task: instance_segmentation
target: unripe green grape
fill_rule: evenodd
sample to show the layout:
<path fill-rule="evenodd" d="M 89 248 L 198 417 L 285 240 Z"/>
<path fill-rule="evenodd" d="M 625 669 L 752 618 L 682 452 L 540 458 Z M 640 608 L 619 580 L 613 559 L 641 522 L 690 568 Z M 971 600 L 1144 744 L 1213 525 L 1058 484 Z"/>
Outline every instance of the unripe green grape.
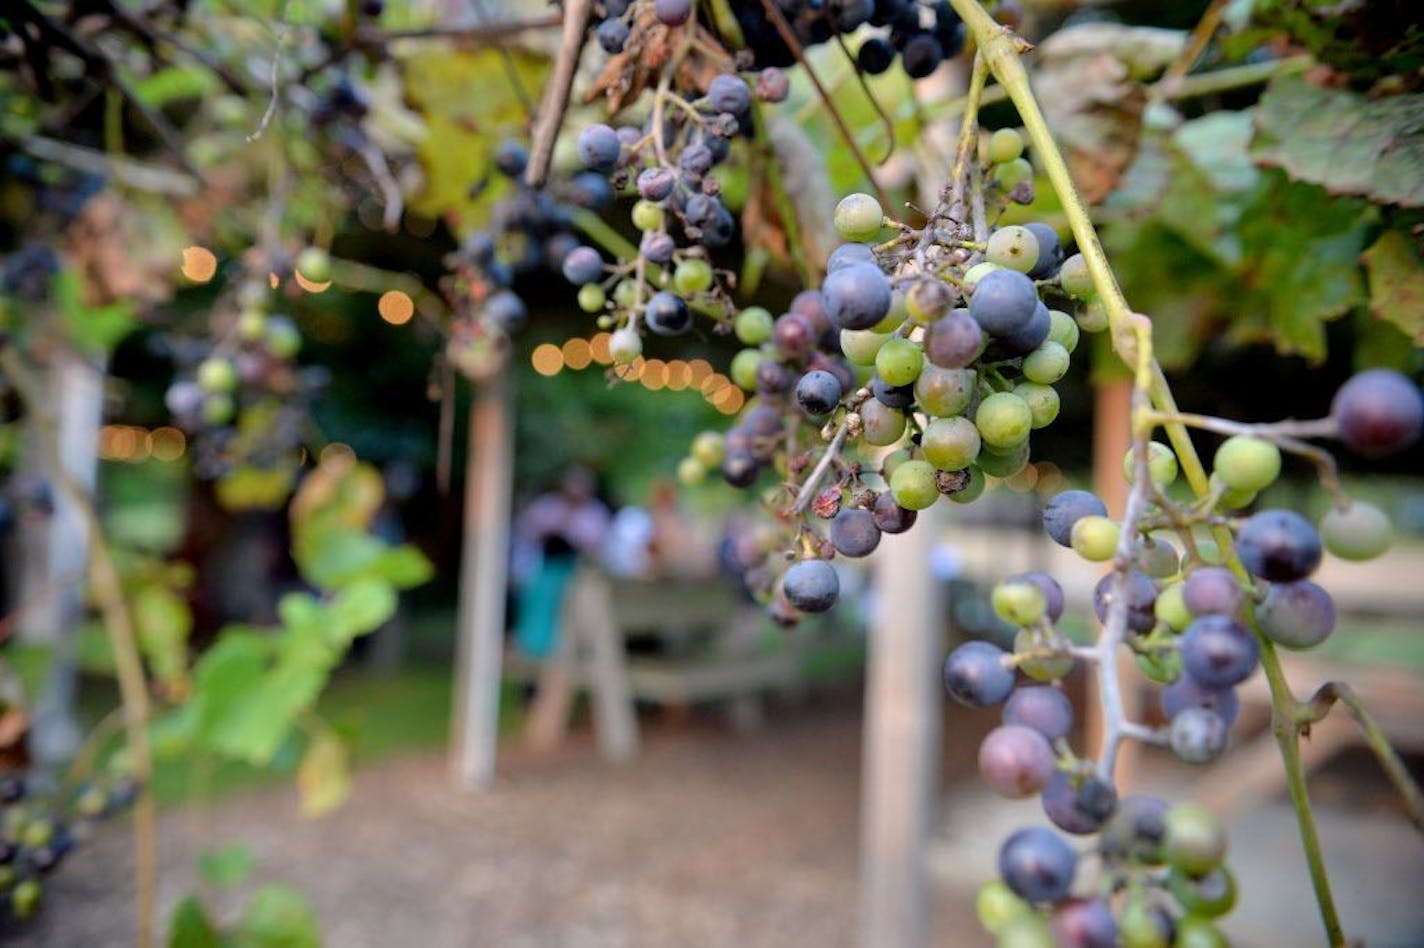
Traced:
<path fill-rule="evenodd" d="M 1244 491 L 1234 490 L 1221 485 L 1223 489 L 1217 502 L 1217 509 L 1222 510 L 1240 510 L 1254 502 L 1258 493 L 1254 491 Z M 1217 478 L 1213 480 L 1213 485 L 1220 484 L 1220 480 Z"/>
<path fill-rule="evenodd" d="M 892 294 L 890 307 L 885 316 L 880 321 L 871 327 L 871 331 L 882 334 L 891 333 L 900 327 L 908 317 L 906 295 L 903 291 L 897 289 Z"/>
<path fill-rule="evenodd" d="M 1280 474 L 1282 462 L 1280 449 L 1271 442 L 1258 438 L 1246 436 L 1234 436 L 1229 438 L 1218 447 L 1213 459 L 1213 472 L 1230 489 L 1243 492 L 1258 492 L 1273 483 Z"/>
<path fill-rule="evenodd" d="M 640 200 L 635 203 L 631 213 L 632 224 L 640 231 L 656 231 L 662 227 L 664 220 L 664 211 L 661 205 L 647 200 Z"/>
<path fill-rule="evenodd" d="M 1213 539 L 1195 539 L 1196 556 L 1195 557 L 1190 549 L 1184 551 L 1182 559 L 1182 567 L 1184 571 L 1190 570 L 1193 565 L 1201 564 L 1206 565 L 1223 565 L 1226 558 L 1219 546 Z"/>
<path fill-rule="evenodd" d="M 973 369 L 944 369 L 929 363 L 923 365 L 915 386 L 916 401 L 927 414 L 936 417 L 947 417 L 962 414 L 970 405 L 974 397 L 977 377 Z"/>
<path fill-rule="evenodd" d="M 1031 905 L 1011 891 L 1001 880 L 994 880 L 981 886 L 977 893 L 975 903 L 977 916 L 984 929 L 991 934 L 996 934 L 1017 916 L 1033 912 Z"/>
<path fill-rule="evenodd" d="M 610 314 L 605 314 L 597 317 L 596 324 L 599 329 L 606 330 L 612 329 L 616 324 L 617 320 Z"/>
<path fill-rule="evenodd" d="M 1170 447 L 1160 442 L 1150 441 L 1148 445 L 1148 471 L 1151 482 L 1160 488 L 1164 488 L 1172 483 L 1178 475 L 1178 463 L 1174 453 Z M 1123 460 L 1123 477 L 1130 483 L 1135 482 L 1137 473 L 1135 461 L 1135 449 L 1129 449 Z"/>
<path fill-rule="evenodd" d="M 1042 657 L 1020 658 L 1018 666 L 1027 676 L 1037 681 L 1046 682 L 1060 680 L 1073 670 L 1074 660 L 1070 654 L 1049 654 Z M 1015 636 L 1013 649 L 1016 656 L 1023 656 L 1045 651 L 1049 646 L 1049 642 L 1035 629 L 1021 629 Z"/>
<path fill-rule="evenodd" d="M 48 819 L 32 819 L 25 825 L 19 837 L 19 842 L 24 846 L 32 849 L 44 847 L 53 840 L 54 830 L 53 824 Z"/>
<path fill-rule="evenodd" d="M 987 150 L 988 161 L 993 164 L 1004 164 L 1019 158 L 1024 152 L 1024 141 L 1017 129 L 1003 128 L 994 131 L 989 139 Z"/>
<path fill-rule="evenodd" d="M 238 380 L 236 371 L 232 363 L 225 359 L 217 357 L 211 357 L 201 362 L 196 373 L 197 384 L 206 392 L 211 393 L 230 392 L 235 388 Z"/>
<path fill-rule="evenodd" d="M 1392 524 L 1384 511 L 1374 505 L 1360 501 L 1352 501 L 1346 508 L 1332 507 L 1320 521 L 1321 538 L 1324 546 L 1330 553 L 1342 559 L 1360 561 L 1373 559 L 1381 555 L 1390 547 L 1393 537 Z"/>
<path fill-rule="evenodd" d="M 1172 544 L 1164 540 L 1153 539 L 1149 537 L 1139 543 L 1136 554 L 1137 564 L 1147 575 L 1155 579 L 1166 579 L 1176 576 L 1180 571 L 1180 554 Z"/>
<path fill-rule="evenodd" d="M 938 469 L 946 471 L 959 471 L 969 466 L 980 455 L 981 439 L 978 429 L 969 419 L 961 417 L 943 417 L 932 419 L 923 431 L 921 446 L 925 459 Z"/>
<path fill-rule="evenodd" d="M 741 388 L 747 390 L 755 390 L 757 369 L 766 356 L 760 349 L 747 348 L 740 351 L 733 357 L 729 370 L 729 375 L 732 381 Z"/>
<path fill-rule="evenodd" d="M 998 934 L 994 948 L 1055 948 L 1056 943 L 1052 934 L 1048 918 L 1037 912 L 1031 912 L 1011 919 Z"/>
<path fill-rule="evenodd" d="M 889 480 L 898 466 L 913 458 L 912 452 L 908 449 L 900 449 L 887 454 L 882 461 L 880 472 L 888 484 Z"/>
<path fill-rule="evenodd" d="M 684 486 L 692 487 L 703 483 L 708 471 L 697 458 L 691 457 L 685 457 L 680 460 L 676 472 L 678 481 Z"/>
<path fill-rule="evenodd" d="M 1184 630 L 1193 618 L 1184 601 L 1184 584 L 1180 582 L 1173 582 L 1161 589 L 1154 604 L 1154 613 L 1157 619 L 1176 632 Z"/>
<path fill-rule="evenodd" d="M 996 392 L 983 399 L 975 414 L 975 423 L 985 444 L 998 448 L 1008 448 L 1027 439 L 1033 426 L 1033 414 L 1027 402 L 1017 394 L 1005 392 Z"/>
<path fill-rule="evenodd" d="M 922 510 L 932 506 L 939 496 L 936 480 L 936 470 L 925 460 L 908 460 L 897 466 L 890 478 L 889 484 L 892 495 L 899 506 L 912 510 Z"/>
<path fill-rule="evenodd" d="M 202 417 L 207 423 L 215 425 L 224 425 L 234 417 L 236 408 L 233 397 L 227 392 L 214 392 L 205 396 L 202 408 Z"/>
<path fill-rule="evenodd" d="M 610 353 L 614 362 L 619 364 L 632 362 L 642 354 L 642 339 L 633 326 L 625 326 L 612 333 L 609 343 Z"/>
<path fill-rule="evenodd" d="M 240 337 L 247 341 L 254 342 L 261 339 L 266 326 L 267 316 L 262 310 L 249 309 L 242 312 L 238 320 L 237 330 Z"/>
<path fill-rule="evenodd" d="M 601 312 L 606 304 L 607 299 L 606 292 L 598 283 L 589 283 L 580 288 L 577 295 L 577 301 L 579 306 L 583 311 L 591 314 Z"/>
<path fill-rule="evenodd" d="M 980 497 L 986 488 L 987 482 L 984 473 L 974 464 L 965 470 L 969 477 L 967 484 L 958 491 L 947 495 L 952 502 L 963 504 L 971 503 Z"/>
<path fill-rule="evenodd" d="M 263 336 L 263 346 L 272 357 L 281 360 L 294 359 L 301 347 L 302 337 L 295 323 L 284 317 L 279 316 L 268 319 Z"/>
<path fill-rule="evenodd" d="M 1022 627 L 1034 625 L 1044 617 L 1047 607 L 1046 597 L 1042 589 L 1036 583 L 1025 581 L 1006 581 L 996 585 L 991 594 L 991 604 L 996 614 L 1007 622 Z"/>
<path fill-rule="evenodd" d="M 1117 522 L 1107 517 L 1098 515 L 1090 515 L 1079 518 L 1073 525 L 1070 536 L 1070 544 L 1075 551 L 1086 560 L 1093 562 L 1105 562 L 1112 559 L 1116 551 L 1121 529 Z"/>
<path fill-rule="evenodd" d="M 1081 331 L 1091 333 L 1102 332 L 1108 328 L 1109 320 L 1106 309 L 1098 299 L 1092 299 L 1086 303 L 1083 309 L 1075 318 Z"/>
<path fill-rule="evenodd" d="M 1237 887 L 1233 874 L 1224 866 L 1219 866 L 1199 877 L 1195 877 L 1176 868 L 1171 869 L 1168 876 L 1168 889 L 1181 906 L 1192 916 L 1198 916 L 1204 919 L 1215 918 L 1229 913 L 1235 905 L 1237 897 Z"/>
<path fill-rule="evenodd" d="M 38 908 L 42 893 L 41 883 L 32 877 L 19 882 L 11 892 L 11 908 L 17 918 L 24 919 L 30 918 Z"/>
<path fill-rule="evenodd" d="M 318 247 L 310 246 L 303 249 L 296 259 L 295 268 L 303 277 L 312 283 L 328 283 L 332 277 L 332 263 L 330 255 L 327 251 Z"/>
<path fill-rule="evenodd" d="M 962 286 L 967 290 L 972 290 L 984 276 L 989 273 L 1004 268 L 997 264 L 986 260 L 972 266 L 966 270 L 962 280 Z"/>
<path fill-rule="evenodd" d="M 1128 896 L 1118 917 L 1118 934 L 1124 948 L 1171 948 L 1169 934 L 1159 922 L 1149 903 L 1140 890 L 1134 889 L 1129 891 Z"/>
<path fill-rule="evenodd" d="M 843 354 L 852 364 L 860 366 L 873 366 L 876 362 L 876 357 L 882 345 L 892 337 L 870 330 L 840 330 L 840 344 Z"/>
<path fill-rule="evenodd" d="M 1229 948 L 1229 942 L 1209 918 L 1189 914 L 1178 920 L 1176 938 L 1173 948 Z"/>
<path fill-rule="evenodd" d="M 1076 321 L 1067 313 L 1057 310 L 1050 310 L 1050 328 L 1048 340 L 1058 343 L 1070 354 L 1074 352 L 1080 340 L 1080 330 Z"/>
<path fill-rule="evenodd" d="M 1058 416 L 1061 404 L 1057 391 L 1050 386 L 1032 382 L 1023 382 L 1016 386 L 1013 393 L 1025 401 L 1030 410 L 1032 421 L 1032 428 L 1036 430 L 1044 428 L 1051 424 Z"/>
<path fill-rule="evenodd" d="M 863 193 L 853 193 L 843 198 L 837 205 L 834 212 L 834 226 L 844 240 L 856 242 L 870 242 L 879 234 L 885 215 L 878 200 L 871 195 Z"/>
<path fill-rule="evenodd" d="M 634 280 L 628 279 L 622 279 L 616 285 L 614 291 L 614 304 L 621 309 L 631 309 L 637 304 L 638 286 Z"/>
<path fill-rule="evenodd" d="M 1035 267 L 1038 261 L 1039 247 L 1037 237 L 1025 227 L 1017 225 L 1009 225 L 1000 228 L 989 236 L 986 251 L 986 259 L 1003 267 L 1027 273 Z"/>
<path fill-rule="evenodd" d="M 1022 364 L 1023 375 L 1030 382 L 1049 385 L 1059 380 L 1066 374 L 1070 364 L 1070 357 L 1067 349 L 1060 344 L 1051 340 L 1047 340 L 1025 357 Z"/>
<path fill-rule="evenodd" d="M 1168 651 L 1156 651 L 1133 654 L 1135 661 L 1142 674 L 1151 681 L 1158 684 L 1172 684 L 1180 678 L 1183 668 L 1180 652 L 1173 650 Z"/>
<path fill-rule="evenodd" d="M 1078 252 L 1067 258 L 1060 267 L 1058 277 L 1061 288 L 1070 296 L 1080 300 L 1090 300 L 1096 293 L 1085 258 Z"/>
<path fill-rule="evenodd" d="M 1021 157 L 997 166 L 994 175 L 994 182 L 1006 192 L 1011 191 L 1021 183 L 1032 181 L 1034 174 L 1033 165 L 1026 159 Z"/>
<path fill-rule="evenodd" d="M 690 455 L 697 460 L 707 469 L 719 468 L 725 458 L 725 439 L 720 433 L 712 431 L 702 431 L 694 438 L 690 450 Z"/>
<path fill-rule="evenodd" d="M 887 339 L 876 354 L 875 365 L 877 372 L 886 383 L 895 387 L 912 384 L 918 377 L 924 363 L 923 354 L 920 344 L 909 339 L 897 336 Z"/>
<path fill-rule="evenodd" d="M 953 302 L 953 298 L 949 286 L 939 279 L 931 278 L 915 282 L 905 294 L 905 307 L 909 318 L 918 324 L 925 325 L 938 320 L 948 312 Z"/>
<path fill-rule="evenodd" d="M 1226 831 L 1220 820 L 1209 810 L 1195 802 L 1181 802 L 1170 807 L 1164 816 L 1163 856 L 1169 865 L 1192 875 L 1201 875 L 1221 864 L 1227 849 Z"/>
<path fill-rule="evenodd" d="M 758 346 L 772 337 L 774 319 L 768 310 L 759 306 L 750 306 L 740 311 L 733 320 L 734 333 L 739 341 L 748 346 Z"/>
<path fill-rule="evenodd" d="M 873 398 L 868 400 L 861 406 L 860 415 L 863 430 L 862 439 L 870 445 L 885 446 L 896 443 L 904 434 L 907 422 L 905 414 L 899 410 L 891 408 Z"/>
<path fill-rule="evenodd" d="M 673 286 L 680 295 L 687 296 L 706 291 L 712 287 L 714 276 L 711 265 L 706 261 L 699 258 L 690 258 L 679 263 L 673 273 Z"/>
<path fill-rule="evenodd" d="M 1020 472 L 1027 466 L 1030 455 L 1030 442 L 1026 440 L 1006 449 L 1001 450 L 983 444 L 975 463 L 986 475 L 1002 478 L 1009 478 Z"/>

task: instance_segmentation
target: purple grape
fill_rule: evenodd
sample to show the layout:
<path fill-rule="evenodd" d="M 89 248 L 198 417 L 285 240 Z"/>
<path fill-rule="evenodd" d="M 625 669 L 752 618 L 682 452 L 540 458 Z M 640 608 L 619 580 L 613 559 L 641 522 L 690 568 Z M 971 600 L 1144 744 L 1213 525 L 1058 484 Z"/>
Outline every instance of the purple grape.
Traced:
<path fill-rule="evenodd" d="M 786 359 L 799 360 L 809 355 L 816 342 L 816 336 L 810 323 L 805 317 L 795 313 L 787 313 L 777 318 L 773 325 L 772 342 L 779 355 Z"/>
<path fill-rule="evenodd" d="M 711 150 L 705 143 L 695 143 L 686 147 L 678 156 L 678 168 L 685 174 L 695 180 L 700 179 L 708 173 L 715 162 L 714 156 Z"/>
<path fill-rule="evenodd" d="M 848 362 L 841 358 L 829 357 L 820 352 L 813 352 L 808 361 L 807 366 L 809 370 L 817 370 L 829 372 L 837 378 L 840 383 L 843 392 L 852 390 L 855 386 L 855 374 Z"/>
<path fill-rule="evenodd" d="M 1046 505 L 1043 512 L 1043 521 L 1045 530 L 1055 542 L 1064 547 L 1071 547 L 1071 529 L 1081 517 L 1088 516 L 1107 516 L 1107 509 L 1105 503 L 1095 495 L 1087 491 L 1079 490 L 1067 490 L 1055 495 Z"/>
<path fill-rule="evenodd" d="M 751 94 L 745 82 L 737 75 L 723 74 L 715 77 L 709 85 L 707 92 L 708 101 L 715 110 L 739 116 L 746 114 L 751 106 Z"/>
<path fill-rule="evenodd" d="M 1165 815 L 1169 807 L 1166 801 L 1160 798 L 1141 795 L 1132 795 L 1121 799 L 1113 815 L 1104 826 L 1100 839 L 1100 850 L 1105 861 L 1110 863 L 1126 860 L 1138 861 L 1150 865 L 1160 864 L 1162 843 L 1165 835 Z"/>
<path fill-rule="evenodd" d="M 609 125 L 598 123 L 585 128 L 580 134 L 577 141 L 577 152 L 580 159 L 587 168 L 606 173 L 614 171 L 621 153 L 622 146 L 617 134 Z"/>
<path fill-rule="evenodd" d="M 895 48 L 888 40 L 878 37 L 871 37 L 864 42 L 859 49 L 856 56 L 856 62 L 861 72 L 867 75 L 879 75 L 887 71 L 894 62 L 897 52 Z"/>
<path fill-rule="evenodd" d="M 662 24 L 675 27 L 686 23 L 691 16 L 693 5 L 693 0 L 654 0 L 653 8 L 656 19 Z"/>
<path fill-rule="evenodd" d="M 871 511 L 875 524 L 884 534 L 899 534 L 905 532 L 913 526 L 917 518 L 917 511 L 900 507 L 889 490 L 878 493 Z"/>
<path fill-rule="evenodd" d="M 1004 582 L 1024 581 L 1032 583 L 1038 586 L 1044 594 L 1046 603 L 1046 615 L 1051 622 L 1057 622 L 1062 616 L 1065 606 L 1065 599 L 1064 592 L 1060 584 L 1048 574 L 1041 571 L 1030 571 L 1010 577 Z"/>
<path fill-rule="evenodd" d="M 597 38 L 600 45 L 605 52 L 611 55 L 617 54 L 622 52 L 629 35 L 629 28 L 621 19 L 609 18 L 602 21 L 597 28 Z"/>
<path fill-rule="evenodd" d="M 1021 327 L 998 337 L 1003 347 L 1013 355 L 1025 355 L 1037 348 L 1046 340 L 1051 330 L 1052 321 L 1047 307 L 1039 301 L 1029 321 Z"/>
<path fill-rule="evenodd" d="M 992 730 L 980 745 L 978 763 L 981 776 L 997 794 L 1012 799 L 1018 799 L 1038 793 L 1054 772 L 1054 753 L 1047 739 L 1037 731 L 1020 725 L 1006 724 Z"/>
<path fill-rule="evenodd" d="M 1042 827 L 1029 827 L 1015 831 L 1001 847 L 998 859 L 999 874 L 1007 886 L 1023 899 L 1034 903 L 1055 903 L 1065 898 L 1070 891 L 1076 870 L 1077 854 L 1059 834 Z"/>
<path fill-rule="evenodd" d="M 797 293 L 787 310 L 805 319 L 817 336 L 825 336 L 835 331 L 826 313 L 823 293 L 818 290 L 804 290 Z"/>
<path fill-rule="evenodd" d="M 853 263 L 828 275 L 821 286 L 826 315 L 836 329 L 869 329 L 881 321 L 889 312 L 892 294 L 889 281 L 879 267 L 870 263 Z"/>
<path fill-rule="evenodd" d="M 563 274 L 572 285 L 579 286 L 595 282 L 602 276 L 603 266 L 601 257 L 596 249 L 586 246 L 577 246 L 564 257 L 561 266 Z"/>
<path fill-rule="evenodd" d="M 528 162 L 528 151 L 520 142 L 510 139 L 505 139 L 496 147 L 494 163 L 499 172 L 509 178 L 517 178 L 522 175 Z"/>
<path fill-rule="evenodd" d="M 1256 606 L 1255 615 L 1262 632 L 1273 641 L 1282 646 L 1293 649 L 1308 649 L 1320 644 L 1330 635 L 1335 626 L 1336 612 L 1332 598 L 1322 587 L 1308 580 L 1291 583 L 1279 583 L 1271 585 L 1264 600 Z"/>
<path fill-rule="evenodd" d="M 1169 735 L 1170 746 L 1175 754 L 1186 763 L 1201 764 L 1207 763 L 1219 757 L 1226 747 L 1228 727 L 1222 717 L 1212 710 L 1200 707 L 1191 707 L 1182 711 L 1172 719 Z"/>
<path fill-rule="evenodd" d="M 1050 741 L 1066 737 L 1071 730 L 1074 717 L 1071 703 L 1061 690 L 1047 685 L 1030 685 L 1014 689 L 1006 702 L 1002 715 L 1003 723 L 1029 727 L 1040 733 Z"/>
<path fill-rule="evenodd" d="M 832 251 L 827 260 L 826 267 L 828 273 L 833 272 L 854 263 L 864 263 L 875 264 L 876 259 L 872 247 L 867 243 L 842 243 Z"/>
<path fill-rule="evenodd" d="M 571 182 L 569 194 L 571 202 L 580 207 L 596 211 L 603 211 L 612 204 L 614 197 L 611 185 L 604 176 L 596 172 L 586 171 L 576 175 Z"/>
<path fill-rule="evenodd" d="M 756 371 L 756 389 L 758 393 L 766 395 L 777 395 L 782 394 L 789 390 L 797 381 L 796 373 L 783 363 L 770 359 L 764 359 L 759 364 Z"/>
<path fill-rule="evenodd" d="M 834 568 L 826 560 L 809 559 L 796 562 L 786 572 L 782 581 L 782 589 L 788 601 L 798 610 L 808 613 L 820 613 L 829 610 L 834 604 L 839 594 L 839 580 Z"/>
<path fill-rule="evenodd" d="M 1053 273 L 1061 263 L 1062 251 L 1057 232 L 1047 224 L 1039 222 L 1031 222 L 1024 226 L 1035 236 L 1039 252 L 1037 262 L 1027 275 L 1034 279 L 1044 279 Z"/>
<path fill-rule="evenodd" d="M 517 332 L 527 321 L 528 313 L 524 302 L 510 290 L 502 290 L 492 295 L 486 300 L 484 308 L 484 318 L 492 325 L 507 334 Z"/>
<path fill-rule="evenodd" d="M 842 388 L 838 379 L 830 371 L 814 370 L 803 376 L 796 384 L 796 401 L 804 412 L 812 416 L 826 415 L 836 407 L 842 395 Z"/>
<path fill-rule="evenodd" d="M 1322 558 L 1322 543 L 1318 531 L 1306 518 L 1293 511 L 1281 509 L 1259 511 L 1246 520 L 1238 534 L 1238 552 L 1243 563 L 1250 574 L 1275 582 L 1290 582 L 1305 578 L 1315 570 Z"/>
<path fill-rule="evenodd" d="M 1142 633 L 1151 631 L 1156 626 L 1155 606 L 1157 591 L 1150 577 L 1140 570 L 1132 569 L 1127 572 L 1125 579 L 1125 593 L 1127 600 L 1127 626 L 1131 631 Z M 1094 590 L 1094 608 L 1100 622 L 1106 622 L 1109 608 L 1117 590 L 1119 581 L 1117 573 L 1110 573 L 1101 577 Z"/>
<path fill-rule="evenodd" d="M 725 455 L 721 468 L 721 473 L 728 484 L 734 487 L 743 488 L 751 486 L 756 480 L 759 473 L 759 464 L 749 451 L 743 450 L 734 450 L 729 447 Z"/>
<path fill-rule="evenodd" d="M 639 251 L 649 262 L 660 265 L 666 264 L 672 260 L 676 247 L 674 240 L 670 235 L 660 232 L 650 231 L 644 233 L 640 243 Z"/>
<path fill-rule="evenodd" d="M 1028 326 L 1040 304 L 1033 282 L 1024 274 L 1008 269 L 993 270 L 980 279 L 970 299 L 969 312 L 984 330 L 997 337 L 1008 336 Z"/>
<path fill-rule="evenodd" d="M 1209 689 L 1222 689 L 1234 686 L 1247 679 L 1255 669 L 1259 656 L 1259 646 L 1250 632 L 1235 619 L 1225 616 L 1208 615 L 1194 620 L 1182 634 L 1180 647 L 1185 669 L 1197 684 Z"/>
<path fill-rule="evenodd" d="M 885 406 L 900 410 L 908 409 L 915 403 L 915 393 L 913 383 L 900 386 L 890 386 L 878 375 L 872 378 L 871 387 L 872 395 Z"/>
<path fill-rule="evenodd" d="M 1226 568 L 1218 566 L 1201 566 L 1190 572 L 1184 582 L 1182 592 L 1184 604 L 1192 616 L 1217 615 L 1233 616 L 1238 612 L 1244 597 L 1244 592 L 1236 575 Z"/>
<path fill-rule="evenodd" d="M 831 522 L 829 532 L 830 539 L 837 552 L 849 557 L 863 557 L 873 552 L 880 542 L 881 532 L 875 523 L 871 511 L 861 508 L 843 508 Z"/>
<path fill-rule="evenodd" d="M 908 39 L 901 48 L 901 63 L 906 75 L 913 79 L 925 78 L 934 72 L 944 59 L 944 50 L 932 33 L 919 33 Z"/>
<path fill-rule="evenodd" d="M 658 335 L 667 336 L 679 335 L 687 331 L 692 325 L 691 313 L 685 301 L 675 294 L 667 291 L 660 291 L 652 296 L 647 302 L 644 315 L 644 320 L 650 331 Z"/>
<path fill-rule="evenodd" d="M 1056 907 L 1051 920 L 1051 929 L 1055 943 L 1060 948 L 1116 948 L 1118 943 L 1116 922 L 1109 904 L 1103 898 L 1072 898 Z"/>
<path fill-rule="evenodd" d="M 661 201 L 665 199 L 672 193 L 676 183 L 676 176 L 670 169 L 661 167 L 643 169 L 639 174 L 637 180 L 637 186 L 640 196 L 645 199 L 653 201 Z"/>
<path fill-rule="evenodd" d="M 983 346 L 983 333 L 978 323 L 963 309 L 957 309 L 926 327 L 923 342 L 925 358 L 930 362 L 942 368 L 962 368 L 970 365 L 978 356 Z"/>
<path fill-rule="evenodd" d="M 875 10 L 875 0 L 826 0 L 824 9 L 831 26 L 838 33 L 851 33 L 868 20 Z"/>
<path fill-rule="evenodd" d="M 1014 674 L 1005 664 L 1007 654 L 995 645 L 982 641 L 968 641 L 955 648 L 947 657 L 943 671 L 944 683 L 949 694 L 961 703 L 971 707 L 987 707 L 999 704 L 1007 698 L 1014 685 Z"/>
<path fill-rule="evenodd" d="M 1183 675 L 1175 682 L 1165 687 L 1160 694 L 1160 704 L 1163 714 L 1170 720 L 1189 708 L 1204 708 L 1215 712 L 1224 722 L 1228 728 L 1235 722 L 1239 711 L 1239 700 L 1233 688 L 1211 689 L 1202 687 L 1189 675 Z"/>
<path fill-rule="evenodd" d="M 1042 804 L 1045 813 L 1057 828 L 1076 835 L 1086 835 L 1097 832 L 1116 810 L 1117 794 L 1112 786 L 1094 775 L 1084 775 L 1076 778 L 1063 771 L 1056 771 L 1050 778 L 1043 789 Z"/>
<path fill-rule="evenodd" d="M 1371 369 L 1356 374 L 1338 390 L 1332 404 L 1332 415 L 1338 424 L 1340 438 L 1352 450 L 1363 455 L 1376 457 L 1402 450 L 1418 439 L 1424 426 L 1424 401 L 1417 386 L 1402 374 L 1386 369 Z"/>
<path fill-rule="evenodd" d="M 790 82 L 788 76 L 780 69 L 773 67 L 769 67 L 762 70 L 758 76 L 756 86 L 756 94 L 759 99 L 771 103 L 778 103 L 783 101 L 788 97 L 790 90 Z"/>

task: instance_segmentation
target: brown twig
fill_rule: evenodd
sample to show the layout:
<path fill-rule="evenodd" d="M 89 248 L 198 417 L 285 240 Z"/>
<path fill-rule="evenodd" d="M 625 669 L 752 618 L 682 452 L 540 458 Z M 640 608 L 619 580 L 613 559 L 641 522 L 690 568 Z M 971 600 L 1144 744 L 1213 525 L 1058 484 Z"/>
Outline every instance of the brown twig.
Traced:
<path fill-rule="evenodd" d="M 525 183 L 531 187 L 542 187 L 546 179 L 560 128 L 567 110 L 571 90 L 578 63 L 586 40 L 593 7 L 593 0 L 568 0 L 565 5 L 561 40 L 553 74 L 545 90 L 533 136 L 531 155 L 525 174 Z"/>

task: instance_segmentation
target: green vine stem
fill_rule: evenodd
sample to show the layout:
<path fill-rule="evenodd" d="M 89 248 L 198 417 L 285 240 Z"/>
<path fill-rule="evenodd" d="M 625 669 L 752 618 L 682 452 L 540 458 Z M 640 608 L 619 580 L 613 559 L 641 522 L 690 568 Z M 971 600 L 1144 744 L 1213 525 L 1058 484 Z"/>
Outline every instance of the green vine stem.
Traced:
<path fill-rule="evenodd" d="M 147 727 L 150 715 L 148 688 L 129 607 L 123 595 L 119 573 L 102 534 L 102 527 L 89 493 L 63 469 L 53 421 L 44 408 L 48 403 L 39 383 L 12 344 L 0 348 L 0 364 L 34 418 L 41 448 L 54 480 L 82 517 L 88 541 L 88 567 L 91 590 L 113 650 L 122 706 L 123 721 L 132 774 L 139 786 L 134 806 L 136 946 L 147 948 L 153 943 L 156 882 L 156 811 L 151 791 L 152 760 Z"/>

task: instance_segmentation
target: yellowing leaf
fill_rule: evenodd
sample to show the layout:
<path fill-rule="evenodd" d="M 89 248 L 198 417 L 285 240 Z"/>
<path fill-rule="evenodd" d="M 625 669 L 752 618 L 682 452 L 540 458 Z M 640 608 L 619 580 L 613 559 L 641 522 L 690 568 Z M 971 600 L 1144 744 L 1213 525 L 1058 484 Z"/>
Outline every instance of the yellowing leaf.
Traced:
<path fill-rule="evenodd" d="M 1396 229 L 1386 232 L 1362 254 L 1368 277 L 1371 310 L 1377 318 L 1391 323 L 1408 336 L 1416 346 L 1424 346 L 1424 260 L 1406 235 Z"/>
<path fill-rule="evenodd" d="M 299 766 L 296 779 L 301 798 L 302 813 L 309 817 L 321 816 L 339 807 L 349 795 L 351 788 L 348 753 L 344 744 L 331 733 L 323 731 L 313 737 Z"/>

